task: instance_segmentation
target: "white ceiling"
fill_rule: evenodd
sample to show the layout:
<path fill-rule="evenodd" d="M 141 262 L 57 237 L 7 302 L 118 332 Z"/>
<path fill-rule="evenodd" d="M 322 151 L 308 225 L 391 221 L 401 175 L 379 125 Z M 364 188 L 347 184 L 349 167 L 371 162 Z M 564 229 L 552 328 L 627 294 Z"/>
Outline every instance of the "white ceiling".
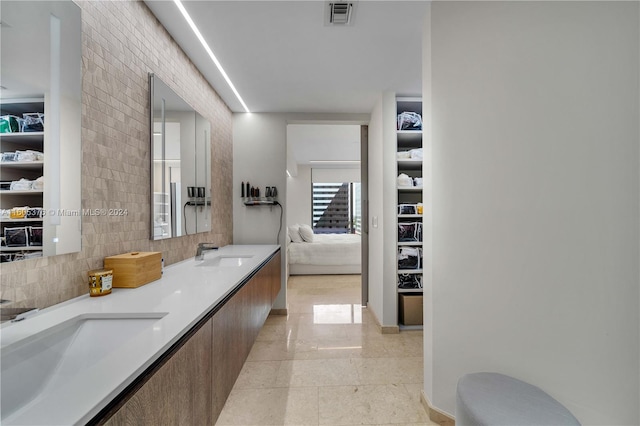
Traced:
<path fill-rule="evenodd" d="M 252 112 L 311 112 L 370 113 L 379 93 L 385 90 L 391 90 L 402 96 L 415 96 L 421 93 L 421 59 L 422 27 L 424 23 L 427 1 L 361 0 L 356 2 L 353 25 L 340 27 L 326 26 L 324 22 L 325 2 L 312 0 L 282 1 L 200 1 L 182 2 Z M 234 112 L 244 111 L 172 1 L 145 1 L 148 6 Z"/>

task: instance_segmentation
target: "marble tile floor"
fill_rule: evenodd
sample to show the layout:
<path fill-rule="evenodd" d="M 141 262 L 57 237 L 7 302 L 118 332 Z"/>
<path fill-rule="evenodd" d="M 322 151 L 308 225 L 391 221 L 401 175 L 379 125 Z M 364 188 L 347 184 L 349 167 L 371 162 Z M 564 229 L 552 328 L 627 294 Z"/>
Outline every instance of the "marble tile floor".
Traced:
<path fill-rule="evenodd" d="M 428 418 L 419 400 L 423 381 L 422 331 L 404 331 L 399 334 L 381 335 L 367 310 L 361 307 L 360 275 L 326 275 L 322 276 L 291 276 L 288 285 L 288 316 L 269 316 L 255 343 L 216 424 L 220 426 L 236 425 L 435 425 Z"/>

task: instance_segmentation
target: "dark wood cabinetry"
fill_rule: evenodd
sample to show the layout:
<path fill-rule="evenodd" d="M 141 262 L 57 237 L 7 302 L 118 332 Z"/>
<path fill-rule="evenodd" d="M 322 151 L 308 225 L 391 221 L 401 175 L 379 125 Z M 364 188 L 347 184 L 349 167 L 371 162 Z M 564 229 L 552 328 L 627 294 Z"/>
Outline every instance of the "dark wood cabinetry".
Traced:
<path fill-rule="evenodd" d="M 137 386 L 133 386 L 94 423 L 118 426 L 123 425 L 153 425 L 164 424 L 187 425 L 213 425 L 217 419 L 280 289 L 281 275 L 281 255 L 278 251 L 272 258 L 225 301 L 211 312 L 192 330 L 188 333 L 189 337 L 170 350 L 166 356 L 139 379 Z"/>
<path fill-rule="evenodd" d="M 210 405 L 212 386 L 212 358 L 210 350 L 212 342 L 212 321 L 210 319 L 172 356 L 154 373 L 147 380 L 106 423 L 113 426 L 146 424 L 201 425 L 213 423 Z"/>

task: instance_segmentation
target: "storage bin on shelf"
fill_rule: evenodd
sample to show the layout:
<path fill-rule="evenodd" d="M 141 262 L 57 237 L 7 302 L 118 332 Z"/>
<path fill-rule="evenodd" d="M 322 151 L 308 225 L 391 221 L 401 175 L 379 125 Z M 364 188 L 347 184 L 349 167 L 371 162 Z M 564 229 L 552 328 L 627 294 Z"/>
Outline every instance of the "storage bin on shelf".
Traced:
<path fill-rule="evenodd" d="M 399 322 L 404 325 L 423 325 L 423 296 L 420 294 L 399 294 Z"/>

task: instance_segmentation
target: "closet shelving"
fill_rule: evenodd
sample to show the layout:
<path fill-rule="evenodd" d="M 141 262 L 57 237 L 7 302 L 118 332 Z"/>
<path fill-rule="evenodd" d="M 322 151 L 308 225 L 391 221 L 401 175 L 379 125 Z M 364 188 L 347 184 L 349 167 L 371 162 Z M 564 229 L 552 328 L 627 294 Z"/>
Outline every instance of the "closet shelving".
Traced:
<path fill-rule="evenodd" d="M 422 157 L 416 158 L 406 158 L 401 154 L 411 150 L 422 149 L 423 145 L 423 136 L 422 127 L 415 129 L 405 130 L 397 128 L 396 137 L 397 145 L 396 176 L 403 173 L 414 179 L 423 177 L 423 162 Z M 401 204 L 416 205 L 423 203 L 423 185 L 415 185 L 409 186 L 403 186 L 397 185 L 397 213 L 396 228 L 399 229 L 401 224 L 415 223 L 422 227 L 423 219 L 423 214 L 416 209 L 416 213 L 401 213 L 399 208 Z M 396 286 L 398 307 L 400 303 L 400 295 L 422 295 L 422 288 L 399 288 L 400 278 L 404 275 L 410 274 L 422 282 L 423 269 L 422 260 L 422 252 L 423 240 L 421 236 L 418 241 L 399 241 L 399 234 L 397 240 L 397 254 L 405 247 L 419 248 L 421 260 L 420 268 L 414 269 L 401 269 L 398 262 L 396 262 L 397 275 Z M 422 116 L 422 103 L 421 98 L 396 98 L 396 117 L 403 112 L 412 112 Z M 420 329 L 423 325 L 404 325 L 399 316 L 398 321 L 401 329 Z"/>
<path fill-rule="evenodd" d="M 43 208 L 44 190 L 20 190 L 0 189 L 0 210 L 4 213 L 0 215 L 0 237 L 5 237 L 5 228 L 27 228 L 33 227 L 42 229 L 43 218 L 11 218 L 7 213 L 16 207 Z M 0 161 L 0 180 L 5 188 L 11 182 L 24 178 L 32 181 L 44 175 L 45 161 Z M 30 150 L 44 152 L 45 132 L 22 132 L 0 133 L 0 153 L 6 153 Z M 0 99 L 0 116 L 10 115 L 22 117 L 24 113 L 45 113 L 45 103 L 43 98 L 28 98 L 24 99 Z M 27 245 L 21 246 L 0 246 L 0 252 L 5 256 L 32 256 L 42 252 L 42 245 L 27 240 Z M 2 261 L 10 260 L 7 258 Z"/>
<path fill-rule="evenodd" d="M 154 192 L 153 194 L 155 218 L 154 223 L 154 238 L 165 238 L 170 236 L 170 213 L 169 194 L 165 192 Z"/>

